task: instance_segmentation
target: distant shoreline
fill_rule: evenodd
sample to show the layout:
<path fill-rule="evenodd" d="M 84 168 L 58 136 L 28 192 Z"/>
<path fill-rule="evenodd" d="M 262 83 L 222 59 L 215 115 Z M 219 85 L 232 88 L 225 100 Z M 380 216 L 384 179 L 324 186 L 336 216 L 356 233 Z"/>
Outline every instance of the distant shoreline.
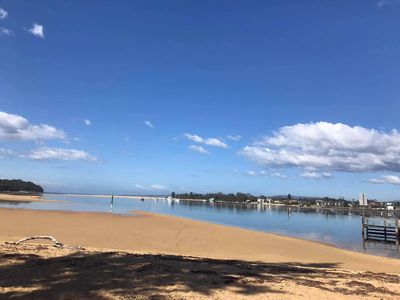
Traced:
<path fill-rule="evenodd" d="M 384 209 L 366 207 L 364 210 L 362 207 L 344 207 L 328 206 L 312 207 L 293 204 L 271 203 L 264 203 L 262 204 L 254 202 L 247 203 L 245 202 L 215 200 L 211 203 L 217 204 L 243 206 L 254 208 L 258 206 L 265 207 L 271 206 L 272 207 L 276 207 L 294 209 L 301 211 L 312 211 L 338 212 L 347 212 L 362 215 L 363 211 L 365 212 L 366 216 L 382 216 L 382 213 L 389 213 L 396 217 L 400 217 L 400 211 L 396 210 L 392 211 Z M 166 195 L 114 195 L 114 199 L 119 199 L 123 198 L 127 199 L 146 200 L 165 199 L 169 197 Z M 104 194 L 60 193 L 46 193 L 44 195 L 49 194 L 69 196 L 85 197 L 90 198 L 111 198 L 113 195 Z M 173 201 L 181 201 L 197 203 L 210 203 L 210 201 L 206 199 L 194 199 L 180 198 L 178 199 L 170 199 Z M 41 200 L 44 201 L 59 201 L 57 200 Z"/>

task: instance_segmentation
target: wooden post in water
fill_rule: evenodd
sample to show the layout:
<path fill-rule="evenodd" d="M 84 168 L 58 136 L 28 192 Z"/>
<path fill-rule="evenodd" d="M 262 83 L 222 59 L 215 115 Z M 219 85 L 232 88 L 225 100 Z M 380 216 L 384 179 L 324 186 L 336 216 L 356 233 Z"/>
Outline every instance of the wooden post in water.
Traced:
<path fill-rule="evenodd" d="M 363 249 L 366 254 L 366 247 L 365 232 L 365 228 L 364 223 L 365 221 L 363 216 L 362 219 L 362 233 Z"/>
<path fill-rule="evenodd" d="M 114 194 L 114 192 L 111 197 L 110 208 L 110 213 L 112 213 L 113 206 Z"/>
<path fill-rule="evenodd" d="M 384 239 L 386 243 L 387 239 L 387 229 L 386 224 L 387 226 L 386 221 L 386 219 L 384 219 Z"/>
<path fill-rule="evenodd" d="M 399 219 L 397 220 L 396 220 L 395 224 L 396 240 L 396 246 L 397 250 L 399 250 L 400 236 L 400 219 Z"/>
<path fill-rule="evenodd" d="M 363 216 L 362 218 L 362 237 L 364 242 L 365 238 L 365 228 L 364 230 L 365 226 L 364 223 L 365 221 Z"/>

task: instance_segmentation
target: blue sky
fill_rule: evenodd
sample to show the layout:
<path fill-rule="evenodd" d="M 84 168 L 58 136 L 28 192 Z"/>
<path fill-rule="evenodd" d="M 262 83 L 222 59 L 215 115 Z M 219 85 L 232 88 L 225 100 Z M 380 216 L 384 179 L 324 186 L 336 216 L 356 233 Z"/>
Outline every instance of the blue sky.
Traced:
<path fill-rule="evenodd" d="M 400 89 L 398 84 L 400 77 L 400 4 L 398 0 L 322 1 L 277 1 L 0 1 L 0 177 L 31 180 L 42 184 L 47 191 L 112 193 L 157 193 L 193 191 L 200 192 L 249 192 L 257 194 L 285 194 L 343 196 L 350 199 L 365 191 L 370 198 L 400 199 L 400 135 L 394 130 L 399 129 Z"/>

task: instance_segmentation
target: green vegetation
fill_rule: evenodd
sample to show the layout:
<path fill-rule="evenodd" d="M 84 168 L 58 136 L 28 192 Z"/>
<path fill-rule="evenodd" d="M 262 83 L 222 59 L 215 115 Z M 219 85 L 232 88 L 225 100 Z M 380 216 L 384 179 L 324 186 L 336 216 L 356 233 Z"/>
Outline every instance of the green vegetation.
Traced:
<path fill-rule="evenodd" d="M 233 193 L 228 194 L 220 193 L 209 193 L 205 194 L 191 193 L 193 192 L 187 193 L 177 194 L 173 193 L 171 193 L 171 197 L 175 198 L 184 199 L 205 199 L 207 200 L 212 199 L 218 201 L 224 201 L 241 202 L 245 202 L 249 200 L 252 201 L 256 201 L 257 197 L 250 194 L 240 193 L 233 194 Z"/>
<path fill-rule="evenodd" d="M 18 179 L 11 179 L 13 180 L 5 179 L 0 179 L 0 192 L 17 192 L 21 191 L 28 192 L 32 192 L 43 193 L 43 188 L 40 186 L 33 183 L 29 181 L 25 181 Z"/>

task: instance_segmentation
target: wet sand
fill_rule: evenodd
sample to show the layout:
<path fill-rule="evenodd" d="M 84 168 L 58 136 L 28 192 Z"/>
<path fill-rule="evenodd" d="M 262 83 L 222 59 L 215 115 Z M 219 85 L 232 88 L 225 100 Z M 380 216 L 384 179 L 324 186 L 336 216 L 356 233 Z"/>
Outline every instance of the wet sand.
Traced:
<path fill-rule="evenodd" d="M 26 194 L 27 195 L 19 194 L 18 195 L 14 194 L 0 193 L 0 201 L 11 202 L 63 202 L 59 200 L 52 200 L 43 198 L 43 196 L 38 195 L 34 195 Z"/>
<path fill-rule="evenodd" d="M 0 201 L 27 202 L 39 202 L 46 201 L 42 199 L 42 196 L 36 195 L 28 195 L 30 194 L 24 195 L 17 195 L 4 193 L 0 193 Z"/>

